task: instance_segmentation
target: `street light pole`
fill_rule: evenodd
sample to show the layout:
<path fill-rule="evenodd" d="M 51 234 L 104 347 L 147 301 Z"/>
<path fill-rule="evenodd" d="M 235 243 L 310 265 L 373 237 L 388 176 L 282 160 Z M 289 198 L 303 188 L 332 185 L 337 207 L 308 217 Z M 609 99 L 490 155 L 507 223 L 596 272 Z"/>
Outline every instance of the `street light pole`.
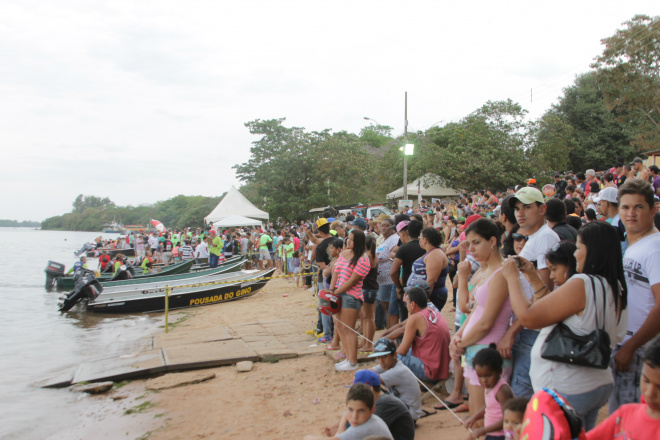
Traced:
<path fill-rule="evenodd" d="M 403 200 L 408 200 L 407 193 L 407 155 L 404 149 L 403 168 Z M 407 112 L 407 91 L 405 92 L 404 111 L 404 142 L 408 143 L 407 142 L 407 129 L 408 125 Z"/>

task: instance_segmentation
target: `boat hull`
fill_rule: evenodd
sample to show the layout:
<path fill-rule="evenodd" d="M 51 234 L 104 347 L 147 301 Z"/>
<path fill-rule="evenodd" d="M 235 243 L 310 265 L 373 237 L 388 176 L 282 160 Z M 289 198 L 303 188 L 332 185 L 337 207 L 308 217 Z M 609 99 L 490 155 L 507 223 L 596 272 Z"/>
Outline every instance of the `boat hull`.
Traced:
<path fill-rule="evenodd" d="M 194 259 L 184 262 L 164 267 L 160 272 L 149 273 L 145 274 L 139 273 L 134 275 L 134 279 L 138 279 L 152 277 L 187 273 L 192 265 L 194 264 Z M 76 286 L 73 277 L 61 277 L 57 279 L 57 288 L 63 290 L 71 290 Z M 98 278 L 98 281 L 102 283 L 110 281 L 112 274 L 105 274 Z M 138 266 L 137 271 L 141 270 Z"/>
<path fill-rule="evenodd" d="M 92 257 L 96 257 L 100 256 L 103 250 L 105 250 L 110 257 L 114 257 L 120 253 L 128 257 L 135 257 L 135 248 L 124 248 L 126 249 L 96 249 L 86 252 L 86 256 L 91 258 Z"/>
<path fill-rule="evenodd" d="M 221 303 L 249 297 L 254 295 L 266 285 L 269 279 L 260 279 L 271 277 L 275 269 L 258 273 L 256 278 L 249 278 L 225 284 L 213 284 L 199 287 L 186 291 L 182 288 L 180 294 L 175 287 L 169 297 L 169 309 L 176 309 Z M 165 310 L 165 292 L 157 292 L 144 297 L 137 297 L 130 299 L 89 302 L 86 307 L 88 311 L 99 313 L 117 314 L 128 313 L 159 312 Z"/>
<path fill-rule="evenodd" d="M 104 288 L 111 288 L 119 286 L 131 286 L 135 285 L 165 282 L 172 281 L 178 281 L 183 279 L 205 277 L 210 277 L 214 275 L 237 272 L 241 270 L 245 263 L 245 260 L 241 259 L 240 259 L 223 264 L 214 269 L 209 269 L 202 271 L 193 272 L 170 275 L 151 277 L 141 277 L 118 281 L 109 281 L 101 283 Z"/>

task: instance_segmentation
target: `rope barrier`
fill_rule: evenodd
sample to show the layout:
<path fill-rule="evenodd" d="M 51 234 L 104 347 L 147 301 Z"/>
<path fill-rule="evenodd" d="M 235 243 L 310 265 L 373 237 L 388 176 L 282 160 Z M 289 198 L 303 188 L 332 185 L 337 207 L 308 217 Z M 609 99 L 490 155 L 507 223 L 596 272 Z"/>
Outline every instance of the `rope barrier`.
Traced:
<path fill-rule="evenodd" d="M 402 363 L 402 364 L 417 381 L 434 397 L 463 425 L 465 425 L 464 421 L 461 417 L 445 404 L 443 400 L 438 397 L 433 391 L 410 370 L 406 365 Z M 370 340 L 356 330 L 346 324 L 334 315 L 335 320 L 339 322 L 360 337 L 364 338 L 367 342 L 370 342 L 373 346 L 374 342 Z M 466 428 L 472 435 L 473 433 L 472 428 Z"/>

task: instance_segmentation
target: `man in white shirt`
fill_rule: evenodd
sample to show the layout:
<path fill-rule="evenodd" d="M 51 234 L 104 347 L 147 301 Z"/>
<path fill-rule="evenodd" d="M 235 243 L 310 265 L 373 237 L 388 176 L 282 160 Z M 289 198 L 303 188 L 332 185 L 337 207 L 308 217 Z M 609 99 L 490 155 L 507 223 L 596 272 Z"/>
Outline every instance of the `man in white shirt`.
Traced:
<path fill-rule="evenodd" d="M 508 200 L 509 206 L 514 209 L 516 220 L 520 226 L 518 233 L 524 236 L 526 241 L 520 256 L 534 263 L 542 279 L 549 289 L 553 290 L 554 284 L 550 277 L 550 272 L 547 266 L 545 255 L 560 239 L 558 235 L 545 224 L 546 205 L 542 194 L 538 189 L 531 187 L 523 187 Z M 531 397 L 533 391 L 529 374 L 531 349 L 539 332 L 534 330 L 523 328 L 519 322 L 515 320 L 498 345 L 500 351 L 503 357 L 514 361 L 511 382 L 512 389 L 517 397 Z M 522 278 L 524 289 L 529 299 L 534 294 L 526 279 Z"/>
<path fill-rule="evenodd" d="M 628 323 L 625 337 L 614 351 L 611 365 L 614 375 L 614 388 L 610 397 L 609 406 L 610 414 L 621 405 L 640 402 L 640 382 L 643 360 L 643 351 L 646 344 L 660 332 L 660 234 L 653 221 L 657 209 L 655 205 L 653 189 L 649 183 L 638 179 L 626 179 L 625 183 L 618 189 L 619 215 L 626 229 L 628 246 L 623 257 L 624 274 L 626 279 L 628 304 Z"/>
<path fill-rule="evenodd" d="M 209 253 L 208 245 L 206 239 L 202 239 L 197 245 L 194 252 L 195 259 L 197 260 L 197 263 L 205 263 L 208 261 Z"/>

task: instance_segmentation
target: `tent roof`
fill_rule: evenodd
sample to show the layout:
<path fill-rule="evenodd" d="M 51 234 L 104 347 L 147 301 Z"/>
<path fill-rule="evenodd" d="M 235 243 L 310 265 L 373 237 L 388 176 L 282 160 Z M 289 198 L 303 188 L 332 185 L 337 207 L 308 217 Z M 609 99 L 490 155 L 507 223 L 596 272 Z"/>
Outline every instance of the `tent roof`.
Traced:
<path fill-rule="evenodd" d="M 214 222 L 215 223 L 228 217 L 236 215 L 251 218 L 269 220 L 269 214 L 259 209 L 254 205 L 233 186 L 232 186 L 224 197 L 212 212 L 204 218 L 206 223 Z"/>
<path fill-rule="evenodd" d="M 262 221 L 253 219 L 238 215 L 232 215 L 214 223 L 214 227 L 223 227 L 246 226 L 262 226 Z"/>
<path fill-rule="evenodd" d="M 425 181 L 436 181 L 440 177 L 429 173 L 420 178 L 416 179 L 411 183 L 409 183 L 407 187 L 408 199 L 416 199 L 418 192 L 418 183 L 421 179 L 421 197 L 454 197 L 460 195 L 459 191 L 447 187 L 440 184 L 432 184 L 429 186 L 425 186 Z M 397 199 L 403 197 L 403 187 L 401 187 L 396 190 L 386 195 L 387 199 Z"/>

